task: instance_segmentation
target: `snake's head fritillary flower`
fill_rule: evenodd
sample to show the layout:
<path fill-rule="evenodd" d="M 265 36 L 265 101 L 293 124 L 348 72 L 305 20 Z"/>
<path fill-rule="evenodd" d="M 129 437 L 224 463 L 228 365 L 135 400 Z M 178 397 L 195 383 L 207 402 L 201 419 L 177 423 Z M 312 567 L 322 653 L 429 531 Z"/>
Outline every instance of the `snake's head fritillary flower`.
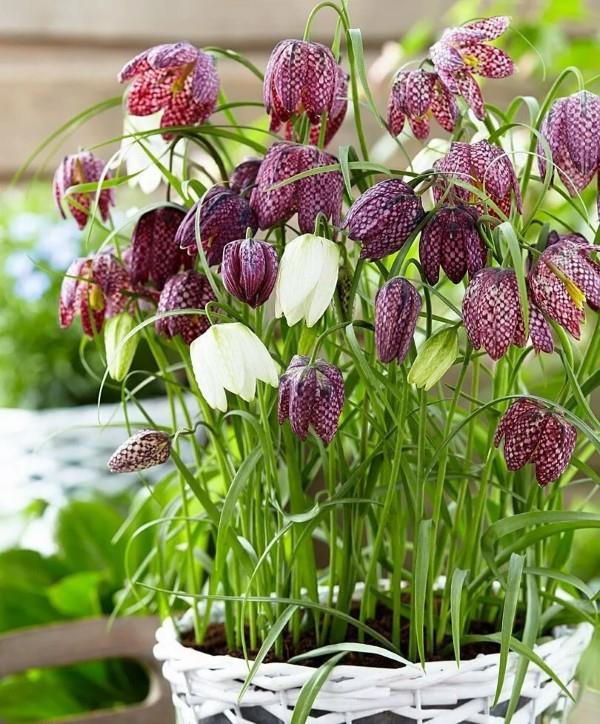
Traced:
<path fill-rule="evenodd" d="M 314 174 L 287 184 L 277 185 L 298 174 L 320 167 L 338 163 L 336 158 L 314 146 L 286 142 L 273 144 L 269 150 L 259 170 L 251 197 L 250 203 L 257 216 L 259 228 L 264 229 L 286 222 L 297 212 L 299 227 L 302 233 L 311 233 L 315 231 L 315 224 L 320 212 L 335 224 L 339 224 L 343 191 L 343 176 L 338 170 Z"/>
<path fill-rule="evenodd" d="M 521 194 L 514 168 L 507 154 L 500 147 L 490 144 L 486 139 L 473 144 L 462 142 L 453 142 L 448 153 L 442 158 L 434 162 L 433 168 L 440 175 L 433 189 L 435 202 L 446 201 L 454 203 L 465 203 L 475 205 L 481 212 L 499 216 L 493 207 L 487 208 L 486 198 L 490 199 L 506 217 L 510 214 L 513 194 L 518 211 L 522 213 L 522 203 Z M 474 187 L 478 192 L 465 187 L 461 183 Z"/>
<path fill-rule="evenodd" d="M 163 136 L 169 139 L 172 135 L 168 131 L 172 127 L 192 125 L 205 122 L 213 112 L 216 105 L 219 88 L 219 81 L 213 57 L 201 50 L 186 42 L 180 42 L 155 46 L 142 52 L 127 63 L 119 73 L 118 79 L 121 83 L 132 81 L 127 96 L 127 111 L 134 116 L 145 116 L 162 111 L 160 127 L 167 130 Z"/>
<path fill-rule="evenodd" d="M 79 314 L 83 330 L 87 336 L 92 337 L 101 331 L 105 318 L 113 317 L 126 309 L 131 300 L 132 283 L 128 272 L 112 253 L 102 253 L 88 257 L 75 259 L 66 271 L 61 287 L 59 303 L 59 323 L 62 328 L 70 327 L 75 315 Z"/>
<path fill-rule="evenodd" d="M 577 435 L 575 427 L 566 421 L 563 416 L 535 401 L 527 398 L 521 398 L 512 404 L 499 423 L 494 441 L 495 446 L 498 447 L 504 437 L 504 455 L 508 470 L 516 471 L 528 463 L 535 465 L 536 478 L 540 486 L 545 486 L 559 478 L 566 468 L 574 451 Z"/>
<path fill-rule="evenodd" d="M 278 260 L 276 252 L 273 246 L 266 242 L 248 238 L 228 243 L 224 249 L 221 272 L 225 288 L 234 296 L 254 308 L 263 304 L 269 299 L 276 282 L 278 266 Z"/>
<path fill-rule="evenodd" d="M 575 196 L 588 186 L 595 174 L 600 173 L 600 136 L 598 132 L 600 125 L 600 96 L 588 91 L 584 90 L 570 96 L 556 100 L 551 107 L 542 124 L 541 133 L 547 142 L 551 152 L 553 163 L 561 179 L 571 196 Z M 546 154 L 542 143 L 538 143 L 537 153 L 540 176 L 546 176 Z M 598 201 L 600 209 L 600 195 Z"/>
<path fill-rule="evenodd" d="M 499 48 L 486 44 L 504 34 L 510 23 L 510 17 L 498 16 L 468 23 L 463 26 L 446 29 L 439 40 L 430 49 L 430 57 L 441 80 L 451 93 L 462 96 L 478 118 L 483 119 L 485 115 L 484 104 L 480 89 L 474 77 L 478 75 L 490 78 L 503 78 L 513 74 L 516 68 L 509 56 Z"/>
<path fill-rule="evenodd" d="M 167 433 L 151 429 L 145 429 L 137 432 L 120 445 L 110 458 L 107 464 L 110 471 L 114 473 L 127 473 L 141 471 L 164 463 L 169 459 L 171 448 L 171 438 Z"/>
<path fill-rule="evenodd" d="M 386 364 L 396 359 L 399 365 L 403 362 L 407 354 L 415 332 L 417 320 L 422 304 L 421 299 L 415 287 L 407 280 L 400 277 L 391 279 L 378 290 L 375 300 L 375 341 L 378 358 Z"/>
<path fill-rule="evenodd" d="M 214 301 L 215 296 L 206 277 L 192 270 L 187 270 L 174 275 L 168 280 L 160 294 L 157 310 L 158 314 L 177 310 L 196 309 L 203 310 L 208 302 Z M 171 338 L 180 335 L 186 344 L 190 344 L 197 337 L 205 332 L 210 327 L 210 322 L 207 316 L 202 314 L 180 314 L 158 318 L 155 323 L 156 331 L 166 337 Z"/>
<path fill-rule="evenodd" d="M 198 251 L 196 235 L 196 222 L 198 215 L 201 245 L 209 265 L 216 265 L 221 263 L 224 248 L 227 243 L 245 237 L 248 227 L 254 233 L 257 228 L 256 218 L 247 199 L 229 188 L 214 185 L 187 213 L 176 234 L 176 243 L 194 257 Z"/>
<path fill-rule="evenodd" d="M 190 350 L 194 374 L 201 393 L 210 407 L 226 412 L 227 408 L 226 390 L 238 395 L 246 401 L 250 401 L 255 397 L 257 380 L 278 387 L 278 369 L 264 344 L 251 330 L 242 324 L 236 323 L 214 324 L 203 334 L 193 341 Z"/>
<path fill-rule="evenodd" d="M 340 248 L 334 241 L 311 234 L 305 234 L 286 244 L 281 260 L 276 285 L 276 317 L 285 316 L 287 323 L 291 326 L 304 319 L 307 326 L 311 327 L 323 316 L 335 293 L 339 270 Z"/>
<path fill-rule="evenodd" d="M 333 138 L 341 126 L 346 115 L 348 103 L 348 76 L 339 65 L 337 69 L 338 75 L 338 90 L 331 109 L 327 116 L 324 138 L 324 145 L 327 146 Z M 310 135 L 310 143 L 317 145 L 321 134 L 321 123 L 311 126 Z"/>
<path fill-rule="evenodd" d="M 63 202 L 66 202 L 69 211 L 81 230 L 87 225 L 92 206 L 96 198 L 96 191 L 65 195 L 69 187 L 89 183 L 97 183 L 102 179 L 107 180 L 112 177 L 112 173 L 106 169 L 106 163 L 89 152 L 79 152 L 65 157 L 56 170 L 53 179 L 53 189 L 56 205 L 61 215 L 66 218 Z M 110 206 L 115 204 L 114 189 L 106 188 L 99 193 L 97 207 L 103 222 L 108 219 Z"/>
<path fill-rule="evenodd" d="M 193 264 L 193 258 L 180 248 L 176 240 L 176 233 L 185 216 L 185 210 L 171 206 L 165 206 L 153 209 L 140 216 L 133 230 L 130 251 L 129 264 L 132 280 L 137 283 L 153 282 L 158 290 L 162 290 L 167 280 L 182 268 L 190 268 Z"/>
<path fill-rule="evenodd" d="M 598 247 L 589 243 L 580 235 L 569 235 L 561 236 L 552 232 L 549 236 L 549 244 L 531 268 L 528 279 L 530 288 L 534 301 L 543 313 L 562 326 L 574 337 L 580 339 L 580 326 L 585 318 L 584 305 L 585 301 L 596 311 L 600 306 L 600 266 L 591 256 L 598 251 Z"/>
<path fill-rule="evenodd" d="M 263 159 L 249 158 L 237 165 L 229 176 L 229 188 L 236 193 L 244 196 L 248 196 L 255 184 L 257 175 Z"/>
<path fill-rule="evenodd" d="M 280 380 L 279 391 L 278 414 L 279 423 L 283 424 L 288 418 L 294 434 L 302 440 L 306 439 L 310 425 L 326 445 L 330 443 L 337 431 L 345 396 L 343 377 L 338 368 L 318 358 L 312 365 L 306 356 L 295 355 Z"/>
<path fill-rule="evenodd" d="M 414 136 L 418 139 L 423 140 L 429 135 L 431 117 L 434 117 L 442 128 L 449 132 L 453 132 L 458 116 L 458 111 L 455 98 L 441 81 L 437 74 L 421 69 L 410 71 L 400 71 L 396 76 L 390 94 L 388 102 L 388 127 L 393 136 L 400 134 L 407 119 Z"/>
<path fill-rule="evenodd" d="M 313 126 L 318 125 L 324 113 L 332 122 L 327 131 L 331 137 L 340 125 L 345 114 L 347 102 L 347 86 L 346 75 L 335 59 L 331 50 L 322 44 L 306 41 L 287 39 L 277 44 L 270 57 L 265 74 L 263 89 L 263 98 L 266 111 L 271 117 L 271 130 L 276 131 L 291 118 L 305 112 Z"/>
<path fill-rule="evenodd" d="M 462 205 L 458 206 L 444 205 L 438 209 L 430 219 L 421 234 L 419 249 L 420 259 L 427 282 L 432 285 L 436 284 L 439 278 L 440 265 L 452 282 L 457 283 L 462 280 L 467 272 L 472 276 L 486 265 L 487 249 L 477 229 L 478 212 L 474 207 Z"/>
<path fill-rule="evenodd" d="M 376 260 L 398 251 L 407 239 L 415 230 L 425 213 L 421 201 L 412 188 L 399 179 L 387 179 L 372 186 L 355 201 L 349 210 L 342 228 L 347 229 L 349 238 L 362 243 L 360 258 Z"/>

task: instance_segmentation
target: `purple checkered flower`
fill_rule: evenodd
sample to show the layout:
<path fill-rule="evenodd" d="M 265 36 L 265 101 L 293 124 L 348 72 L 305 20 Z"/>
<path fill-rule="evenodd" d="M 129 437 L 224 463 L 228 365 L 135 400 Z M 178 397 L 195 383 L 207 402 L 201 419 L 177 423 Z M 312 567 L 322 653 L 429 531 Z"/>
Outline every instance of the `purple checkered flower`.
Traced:
<path fill-rule="evenodd" d="M 216 265 L 221 263 L 224 248 L 227 243 L 245 237 L 248 227 L 254 233 L 257 228 L 256 218 L 247 199 L 234 191 L 222 186 L 214 186 L 187 213 L 176 234 L 176 243 L 194 257 L 198 251 L 196 235 L 196 218 L 198 214 L 201 245 L 209 265 Z"/>
<path fill-rule="evenodd" d="M 182 268 L 191 268 L 193 264 L 193 258 L 180 248 L 176 240 L 176 233 L 185 216 L 185 210 L 169 206 L 164 206 L 146 212 L 138 220 L 133 230 L 130 250 L 128 258 L 132 280 L 136 283 L 145 283 L 151 280 L 159 291 L 163 288 L 168 279 Z"/>
<path fill-rule="evenodd" d="M 344 381 L 339 369 L 319 358 L 313 364 L 309 364 L 309 357 L 296 355 L 292 359 L 285 373 L 281 376 L 279 388 L 278 418 L 281 425 L 288 417 L 292 430 L 301 440 L 305 440 L 311 425 L 316 433 L 326 445 L 330 443 L 337 431 L 344 400 Z"/>
<path fill-rule="evenodd" d="M 441 80 L 451 93 L 462 96 L 478 118 L 483 119 L 485 115 L 484 104 L 480 89 L 473 75 L 478 75 L 490 78 L 502 78 L 512 75 L 516 69 L 513 62 L 506 53 L 500 49 L 486 44 L 486 41 L 494 40 L 504 33 L 510 24 L 510 17 L 498 16 L 469 23 L 459 27 L 448 28 L 443 33 L 441 39 L 430 48 L 430 57 Z"/>
<path fill-rule="evenodd" d="M 223 256 L 221 273 L 225 287 L 233 296 L 255 308 L 266 302 L 270 296 L 276 282 L 278 266 L 278 260 L 276 252 L 273 246 L 266 242 L 248 238 L 231 242 L 225 246 Z"/>
<path fill-rule="evenodd" d="M 89 218 L 90 210 L 96 199 L 96 192 L 76 193 L 65 197 L 67 189 L 72 186 L 82 184 L 99 182 L 102 177 L 105 181 L 113 176 L 110 171 L 105 171 L 106 163 L 89 152 L 79 152 L 81 153 L 66 156 L 56 169 L 53 180 L 53 191 L 56 204 L 59 211 L 63 218 L 67 218 L 63 206 L 65 200 L 69 211 L 81 230 L 85 227 Z M 110 206 L 115 204 L 114 189 L 105 187 L 98 196 L 98 210 L 103 221 L 108 219 Z"/>
<path fill-rule="evenodd" d="M 388 102 L 388 128 L 393 136 L 400 134 L 407 120 L 415 137 L 422 140 L 429 136 L 431 116 L 435 118 L 441 127 L 450 133 L 454 130 L 458 116 L 458 111 L 455 98 L 441 81 L 438 74 L 421 69 L 411 71 L 400 71 L 396 76 L 390 94 Z"/>
<path fill-rule="evenodd" d="M 497 448 L 504 437 L 504 456 L 508 469 L 514 471 L 518 470 L 528 463 L 535 465 L 536 478 L 540 486 L 544 487 L 559 478 L 568 465 L 574 450 L 577 435 L 576 428 L 565 420 L 564 417 L 536 401 L 526 398 L 521 398 L 512 404 L 500 421 L 495 437 L 494 443 Z"/>
<path fill-rule="evenodd" d="M 553 163 L 561 179 L 571 196 L 575 196 L 587 187 L 596 173 L 600 179 L 600 96 L 584 90 L 567 97 L 558 99 L 554 102 L 542 124 L 541 133 L 549 145 Z M 541 177 L 546 175 L 546 154 L 542 144 L 538 143 L 538 164 Z M 600 211 L 600 195 L 597 201 Z"/>
<path fill-rule="evenodd" d="M 422 203 L 411 187 L 399 179 L 387 179 L 376 184 L 370 188 L 356 200 L 349 210 L 342 228 L 348 229 L 348 238 L 362 242 L 360 257 L 371 260 L 376 260 L 398 251 L 407 239 L 415 230 L 424 215 Z"/>
<path fill-rule="evenodd" d="M 600 307 L 600 266 L 591 256 L 599 251 L 599 247 L 588 243 L 581 235 L 559 235 L 555 232 L 550 232 L 548 239 L 548 245 L 533 265 L 528 276 L 529 285 L 533 299 L 544 314 L 562 326 L 576 339 L 580 339 L 580 325 L 585 320 L 584 302 L 597 311 Z"/>
<path fill-rule="evenodd" d="M 272 187 L 296 175 L 309 170 L 337 163 L 336 158 L 314 146 L 286 142 L 273 144 L 269 150 L 259 170 L 256 180 L 256 185 L 251 195 L 250 204 L 257 216 L 259 228 L 266 229 L 289 220 L 294 214 L 298 213 L 298 223 L 302 233 L 314 233 L 317 216 L 321 213 L 335 224 L 339 223 L 341 210 L 343 187 L 343 178 L 340 171 L 332 171 L 311 175 L 276 188 Z"/>
<path fill-rule="evenodd" d="M 91 338 L 101 331 L 105 319 L 116 315 L 125 310 L 132 298 L 133 286 L 128 272 L 112 253 L 107 252 L 88 257 L 75 259 L 65 273 L 61 287 L 59 302 L 59 323 L 62 329 L 71 325 L 75 316 L 79 315 L 84 333 Z"/>
<path fill-rule="evenodd" d="M 180 42 L 155 46 L 142 52 L 127 63 L 119 73 L 118 80 L 122 83 L 132 80 L 127 97 L 127 111 L 134 116 L 147 116 L 163 110 L 160 125 L 163 129 L 204 123 L 215 109 L 219 88 L 219 81 L 213 57 L 201 50 L 186 42 Z M 173 136 L 167 131 L 162 135 L 167 139 Z"/>
<path fill-rule="evenodd" d="M 415 287 L 407 280 L 400 277 L 391 279 L 378 290 L 375 300 L 375 339 L 377 354 L 380 360 L 386 364 L 396 359 L 399 365 L 403 362 L 407 354 L 415 332 L 417 320 L 422 304 L 421 299 Z"/>
<path fill-rule="evenodd" d="M 522 348 L 527 342 L 516 275 L 514 270 L 487 267 L 476 273 L 470 282 L 464 297 L 462 306 L 463 320 L 469 339 L 475 350 L 483 349 L 495 360 L 501 359 L 512 344 Z M 529 329 L 533 347 L 536 352 L 553 352 L 553 340 L 551 330 L 545 318 L 530 295 L 528 302 L 529 316 Z"/>
<path fill-rule="evenodd" d="M 107 464 L 110 471 L 114 473 L 127 473 L 141 471 L 164 463 L 169 459 L 171 448 L 171 438 L 166 432 L 149 429 L 145 429 L 137 432 L 120 445 L 110 458 Z"/>
<path fill-rule="evenodd" d="M 236 193 L 243 196 L 248 196 L 256 182 L 256 178 L 263 159 L 254 158 L 250 158 L 237 165 L 229 176 L 229 188 Z"/>
<path fill-rule="evenodd" d="M 487 248 L 478 232 L 477 223 L 479 215 L 476 209 L 470 206 L 456 206 L 444 205 L 438 209 L 430 219 L 421 234 L 419 249 L 420 259 L 427 282 L 431 285 L 438 283 L 440 266 L 452 282 L 457 283 L 461 281 L 467 272 L 472 276 L 486 265 Z"/>
<path fill-rule="evenodd" d="M 499 216 L 493 207 L 487 208 L 486 198 L 490 199 L 506 217 L 511 212 L 513 193 L 518 211 L 522 213 L 522 203 L 521 194 L 514 168 L 507 154 L 500 147 L 490 144 L 486 139 L 473 144 L 462 142 L 453 142 L 448 153 L 442 158 L 434 162 L 433 168 L 440 175 L 433 189 L 435 202 L 446 201 L 459 204 L 464 203 L 476 206 L 481 212 Z M 470 185 L 480 191 L 481 195 L 454 182 L 454 180 Z"/>
<path fill-rule="evenodd" d="M 160 295 L 157 310 L 158 314 L 175 310 L 196 309 L 204 309 L 208 302 L 215 300 L 214 294 L 206 277 L 192 270 L 187 270 L 172 276 L 165 285 Z M 156 320 L 155 325 L 157 332 L 168 338 L 180 335 L 186 344 L 189 344 L 209 328 L 210 322 L 206 315 L 196 314 L 179 314 L 181 315 L 166 316 Z"/>
<path fill-rule="evenodd" d="M 327 142 L 340 126 L 346 111 L 347 101 L 347 83 L 346 74 L 336 61 L 330 49 L 319 43 L 288 39 L 277 44 L 270 57 L 265 74 L 263 89 L 263 98 L 266 111 L 271 117 L 270 130 L 276 131 L 291 118 L 305 112 L 313 126 L 318 126 L 324 113 L 328 113 Z"/>

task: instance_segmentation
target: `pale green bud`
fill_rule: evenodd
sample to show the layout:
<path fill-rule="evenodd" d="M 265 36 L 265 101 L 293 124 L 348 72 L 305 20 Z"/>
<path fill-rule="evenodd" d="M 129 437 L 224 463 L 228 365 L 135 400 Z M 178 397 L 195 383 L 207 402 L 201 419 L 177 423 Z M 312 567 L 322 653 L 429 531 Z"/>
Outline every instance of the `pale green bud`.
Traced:
<path fill-rule="evenodd" d="M 457 327 L 451 327 L 442 330 L 429 337 L 420 349 L 408 375 L 408 382 L 414 384 L 419 388 L 429 389 L 438 382 L 453 364 L 459 353 Z"/>
<path fill-rule="evenodd" d="M 133 330 L 136 325 L 135 319 L 129 314 L 124 312 L 106 320 L 104 327 L 105 350 L 108 370 L 111 378 L 117 381 L 122 381 L 128 373 L 133 360 L 138 343 L 138 336 L 134 335 L 124 341 L 128 334 Z"/>

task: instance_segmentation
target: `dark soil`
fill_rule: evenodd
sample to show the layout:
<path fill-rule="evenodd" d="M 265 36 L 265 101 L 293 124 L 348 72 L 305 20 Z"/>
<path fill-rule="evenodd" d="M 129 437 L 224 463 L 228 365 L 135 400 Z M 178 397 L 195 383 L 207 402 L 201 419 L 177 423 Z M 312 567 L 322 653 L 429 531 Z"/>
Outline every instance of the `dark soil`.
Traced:
<path fill-rule="evenodd" d="M 184 646 L 191 647 L 212 655 L 227 655 L 243 658 L 243 652 L 239 649 L 230 649 L 226 644 L 224 624 L 211 624 L 207 630 L 204 641 L 200 646 L 195 642 L 192 630 L 182 635 L 181 641 Z M 313 629 L 308 629 L 302 635 L 297 644 L 293 643 L 291 634 L 287 634 L 283 641 L 283 656 L 276 657 L 273 648 L 265 657 L 264 662 L 286 662 L 295 656 L 311 651 L 317 647 Z M 347 652 L 341 663 L 345 665 L 357 665 L 384 668 L 397 668 L 399 663 L 385 657 L 354 652 Z M 366 622 L 372 629 L 391 640 L 392 622 L 392 612 L 384 607 L 380 607 L 375 618 Z M 480 654 L 496 653 L 499 649 L 499 645 L 492 643 L 465 644 L 461 649 L 461 658 L 465 660 L 474 658 Z M 430 661 L 440 661 L 454 658 L 451 638 L 448 638 L 435 654 L 426 658 Z M 483 622 L 474 622 L 471 626 L 470 634 L 485 635 L 495 632 L 494 625 Z M 400 650 L 404 653 L 408 651 L 409 644 L 408 640 L 409 628 L 407 624 L 402 627 Z M 349 625 L 344 642 L 358 642 L 358 629 Z M 309 666 L 320 666 L 327 658 L 322 656 L 304 660 L 297 663 Z M 365 635 L 364 643 L 381 647 L 381 643 Z M 248 649 L 248 658 L 253 659 L 258 651 Z M 357 611 L 352 613 L 358 615 Z"/>

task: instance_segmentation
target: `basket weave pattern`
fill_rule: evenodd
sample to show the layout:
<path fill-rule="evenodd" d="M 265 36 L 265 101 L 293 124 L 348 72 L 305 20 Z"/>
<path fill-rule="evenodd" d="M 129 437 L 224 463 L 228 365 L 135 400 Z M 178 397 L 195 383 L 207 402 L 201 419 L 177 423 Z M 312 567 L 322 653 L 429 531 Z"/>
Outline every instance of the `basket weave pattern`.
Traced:
<path fill-rule="evenodd" d="M 474 659 L 462 662 L 459 669 L 454 661 L 428 663 L 424 672 L 420 667 L 382 668 L 337 665 L 319 693 L 309 723 L 314 724 L 338 724 L 360 720 L 430 724 L 457 724 L 462 721 L 480 724 L 501 724 L 511 693 L 517 656 L 511 653 L 502 694 L 496 708 L 492 709 L 498 672 L 499 654 L 481 655 Z M 244 660 L 228 656 L 214 656 L 184 647 L 179 643 L 173 621 L 166 621 L 158 631 L 154 655 L 163 665 L 163 673 L 171 686 L 174 704 L 181 724 L 194 724 L 208 720 L 241 724 L 245 722 L 289 722 L 301 688 L 314 672 L 314 667 L 282 663 L 266 663 L 261 665 L 240 705 L 238 697 L 249 667 Z M 518 710 L 511 721 L 515 724 L 539 723 L 542 714 L 551 712 L 554 721 L 563 719 L 569 707 L 569 701 L 554 681 L 537 666 L 530 664 L 523 687 Z M 536 652 L 570 689 L 574 686 L 573 678 L 580 658 L 591 638 L 593 627 L 586 622 L 574 628 L 562 627 L 556 630 L 554 638 L 535 647 Z"/>

